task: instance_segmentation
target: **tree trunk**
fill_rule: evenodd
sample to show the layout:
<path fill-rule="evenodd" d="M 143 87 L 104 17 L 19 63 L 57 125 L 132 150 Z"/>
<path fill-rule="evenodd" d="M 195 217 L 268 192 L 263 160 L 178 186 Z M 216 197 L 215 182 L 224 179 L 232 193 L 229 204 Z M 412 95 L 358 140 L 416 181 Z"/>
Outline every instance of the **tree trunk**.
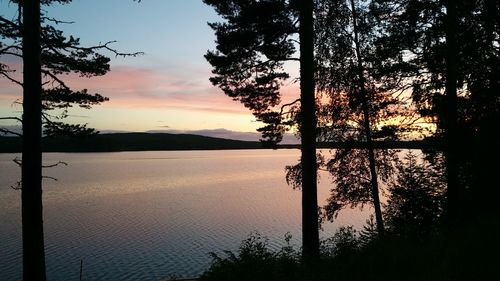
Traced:
<path fill-rule="evenodd" d="M 315 87 L 314 76 L 313 29 L 313 0 L 302 0 L 300 3 L 300 16 L 299 14 L 300 28 L 299 34 L 300 40 L 300 57 L 301 117 L 300 122 L 301 144 L 302 190 L 302 220 L 303 260 L 314 260 L 319 258 L 319 237 L 318 216 L 317 193 L 317 173 L 316 150 L 316 121 Z"/>
<path fill-rule="evenodd" d="M 370 178 L 371 190 L 375 213 L 378 235 L 384 235 L 384 227 L 382 214 L 379 196 L 378 179 L 376 170 L 376 166 L 374 148 L 370 123 L 369 97 L 368 96 L 365 85 L 363 59 L 361 54 L 357 22 L 357 14 L 354 0 L 351 0 L 351 5 L 353 20 L 353 27 L 355 48 L 358 66 L 359 88 L 362 101 L 362 105 L 364 124 L 364 130 L 366 138 L 369 162 Z"/>
<path fill-rule="evenodd" d="M 23 21 L 23 103 L 23 133 L 22 156 L 22 224 L 23 256 L 23 281 L 46 281 L 44 243 L 42 198 L 42 176 L 41 131 L 41 96 L 42 92 L 41 79 L 40 14 L 40 0 L 32 0 L 28 1 L 22 1 Z"/>
<path fill-rule="evenodd" d="M 445 23 L 446 49 L 445 64 L 446 62 L 446 82 L 445 86 L 446 102 L 444 121 L 445 133 L 445 144 L 444 151 L 446 162 L 446 174 L 448 186 L 447 191 L 447 223 L 449 227 L 455 226 L 459 218 L 458 211 L 460 194 L 460 190 L 458 174 L 458 149 L 457 144 L 458 140 L 457 107 L 457 94 L 458 58 L 456 36 L 458 20 L 456 4 L 454 0 L 448 0 L 445 2 L 447 13 Z"/>

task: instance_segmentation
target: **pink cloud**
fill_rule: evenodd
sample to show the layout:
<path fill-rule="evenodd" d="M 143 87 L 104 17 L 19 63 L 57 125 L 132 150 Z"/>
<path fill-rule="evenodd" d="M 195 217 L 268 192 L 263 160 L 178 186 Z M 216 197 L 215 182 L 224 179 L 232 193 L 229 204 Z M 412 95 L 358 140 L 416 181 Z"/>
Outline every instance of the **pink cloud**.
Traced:
<path fill-rule="evenodd" d="M 210 74 L 198 70 L 194 76 L 174 74 L 175 69 L 164 71 L 126 66 L 119 66 L 112 69 L 107 75 L 88 79 L 72 75 L 68 76 L 69 85 L 79 88 L 85 88 L 109 97 L 110 101 L 103 105 L 104 107 L 133 108 L 175 109 L 238 114 L 250 114 L 249 110 L 239 103 L 226 96 L 217 88 L 210 84 L 208 80 Z M 298 83 L 284 86 L 282 93 L 284 102 L 294 101 L 298 96 Z"/>
<path fill-rule="evenodd" d="M 68 85 L 79 89 L 86 88 L 92 92 L 97 92 L 110 98 L 110 101 L 104 104 L 105 107 L 126 108 L 141 108 L 198 110 L 204 111 L 234 113 L 239 114 L 247 113 L 243 107 L 235 103 L 221 93 L 208 82 L 208 78 L 201 75 L 188 77 L 183 76 L 150 69 L 126 66 L 119 66 L 112 69 L 107 75 L 98 77 L 89 78 L 83 78 L 73 74 L 65 77 Z"/>
<path fill-rule="evenodd" d="M 207 70 L 195 69 L 191 71 L 177 71 L 174 66 L 170 66 L 165 70 L 152 69 L 129 66 L 114 66 L 109 73 L 103 76 L 87 78 L 74 74 L 60 76 L 70 87 L 77 89 L 87 89 L 91 92 L 96 92 L 111 99 L 103 104 L 104 108 L 135 108 L 174 109 L 220 113 L 243 114 L 247 115 L 251 112 L 241 104 L 224 95 L 219 89 L 210 84 L 208 80 L 210 74 Z M 11 102 L 22 96 L 20 87 L 4 79 L 0 79 L 0 100 L 4 105 L 7 100 Z M 282 90 L 283 102 L 289 102 L 294 100 L 298 97 L 299 89 L 298 83 L 284 85 Z"/>

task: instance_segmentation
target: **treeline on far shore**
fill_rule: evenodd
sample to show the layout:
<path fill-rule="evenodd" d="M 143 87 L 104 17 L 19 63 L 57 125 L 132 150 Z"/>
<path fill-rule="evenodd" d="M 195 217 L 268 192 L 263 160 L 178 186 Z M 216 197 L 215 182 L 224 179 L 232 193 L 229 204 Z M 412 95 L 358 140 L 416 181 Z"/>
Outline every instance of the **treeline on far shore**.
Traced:
<path fill-rule="evenodd" d="M 59 136 L 42 139 L 43 152 L 102 152 L 135 151 L 190 150 L 212 150 L 235 149 L 261 149 L 265 148 L 284 149 L 300 149 L 300 144 L 280 144 L 273 146 L 257 141 L 246 141 L 211 137 L 198 135 L 188 134 L 150 133 L 119 133 L 99 134 L 82 137 Z M 441 142 L 430 139 L 421 141 L 417 140 L 411 141 L 382 141 L 373 143 L 374 148 L 383 149 L 422 149 L 441 150 Z M 22 146 L 21 138 L 16 136 L 0 136 L 0 153 L 17 153 L 21 152 Z M 332 149 L 345 148 L 362 149 L 366 148 L 366 143 L 360 142 L 318 142 L 317 147 L 320 149 Z"/>
<path fill-rule="evenodd" d="M 300 149 L 300 144 L 280 144 L 273 146 L 257 141 L 246 141 L 211 137 L 198 135 L 188 134 L 150 133 L 119 133 L 99 134 L 82 137 L 59 136 L 42 139 L 43 152 L 107 152 L 130 151 L 195 150 L 251 149 L 261 149 L 265 148 L 284 149 Z M 373 143 L 374 148 L 383 149 L 441 149 L 441 143 L 437 141 L 428 139 L 423 141 L 386 141 Z M 22 146 L 21 138 L 16 136 L 0 136 L 0 153 L 17 153 L 21 152 Z M 366 148 L 366 143 L 360 142 L 318 142 L 317 147 L 320 149 L 332 149 L 345 148 L 362 149 Z"/>
<path fill-rule="evenodd" d="M 68 137 L 64 136 L 45 138 L 42 142 L 42 147 L 44 152 L 106 152 L 129 151 L 148 151 L 171 150 L 205 150 L 228 149 L 253 149 L 262 148 L 263 146 L 260 142 L 244 141 L 209 137 L 197 135 L 183 134 L 153 133 L 115 133 L 111 134 L 100 134 L 83 137 Z M 4 136 L 0 138 L 0 153 L 12 153 L 21 152 L 22 141 L 20 137 Z"/>

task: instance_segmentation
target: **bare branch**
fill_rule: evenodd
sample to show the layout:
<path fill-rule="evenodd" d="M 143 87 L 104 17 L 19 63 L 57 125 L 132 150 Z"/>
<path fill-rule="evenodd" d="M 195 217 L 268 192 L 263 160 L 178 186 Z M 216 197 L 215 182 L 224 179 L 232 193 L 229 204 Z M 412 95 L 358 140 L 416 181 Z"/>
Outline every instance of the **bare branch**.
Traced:
<path fill-rule="evenodd" d="M 14 56 L 20 58 L 22 58 L 22 55 L 19 53 L 17 53 L 9 51 L 3 51 L 3 53 L 1 54 L 5 55 L 9 55 Z"/>
<path fill-rule="evenodd" d="M 4 71 L 0 71 L 0 75 L 1 75 L 5 77 L 12 82 L 20 86 L 23 86 L 23 84 L 19 81 L 11 77 Z"/>
<path fill-rule="evenodd" d="M 54 74 L 47 70 L 42 70 L 42 73 L 48 76 L 49 76 L 62 87 L 66 89 L 70 89 L 65 83 Z"/>
<path fill-rule="evenodd" d="M 58 181 L 58 179 L 54 177 L 48 176 L 42 176 L 42 179 L 50 179 L 56 181 Z"/>
<path fill-rule="evenodd" d="M 15 120 L 19 122 L 22 122 L 22 119 L 18 117 L 0 117 L 0 120 Z"/>
<path fill-rule="evenodd" d="M 21 51 L 22 51 L 22 48 L 20 46 L 14 45 L 9 45 L 1 49 L 0 50 L 0 54 L 6 54 L 15 55 L 21 57 L 23 57 L 19 54 L 10 52 L 9 50 L 11 49 L 15 49 Z"/>
<path fill-rule="evenodd" d="M 68 164 L 67 163 L 63 161 L 60 161 L 54 164 L 48 165 L 42 165 L 42 168 L 49 168 L 56 167 L 60 165 L 68 166 Z"/>
<path fill-rule="evenodd" d="M 15 157 L 12 161 L 18 165 L 20 168 L 22 165 L 22 160 L 17 157 Z"/>
<path fill-rule="evenodd" d="M 9 20 L 2 16 L 0 16 L 0 22 L 1 22 L 17 29 L 18 28 L 17 24 L 16 24 L 10 20 Z"/>
<path fill-rule="evenodd" d="M 48 17 L 41 17 L 42 20 L 46 20 L 52 22 L 56 24 L 73 24 L 76 22 L 70 21 L 66 21 L 58 20 L 54 18 Z"/>
<path fill-rule="evenodd" d="M 54 123 L 50 120 L 50 117 L 53 117 L 49 115 L 51 114 L 49 114 L 44 112 L 42 112 L 42 117 L 46 122 L 50 124 L 50 123 Z"/>
<path fill-rule="evenodd" d="M 15 185 L 11 185 L 11 188 L 15 190 L 21 190 L 22 186 L 22 181 L 17 181 Z"/>
<path fill-rule="evenodd" d="M 405 85 L 407 86 L 403 86 L 399 89 L 398 90 L 395 95 L 394 98 L 399 99 L 404 92 L 412 87 L 412 85 Z"/>
<path fill-rule="evenodd" d="M 17 99 L 12 102 L 12 106 L 16 104 L 21 105 L 23 104 L 22 99 L 23 98 L 19 98 Z"/>
<path fill-rule="evenodd" d="M 15 132 L 14 131 L 3 128 L 0 127 L 0 134 L 4 134 L 5 135 L 10 134 L 15 135 L 17 136 L 22 137 L 22 134 Z"/>
<path fill-rule="evenodd" d="M 108 46 L 111 44 L 119 42 L 117 41 L 108 41 L 108 42 L 94 46 L 90 47 L 66 46 L 70 49 L 87 51 L 100 50 L 104 49 L 109 51 L 115 54 L 116 57 L 120 57 L 118 56 L 125 57 L 130 56 L 135 57 L 140 55 L 144 55 L 144 52 L 125 53 L 119 52 L 115 49 Z"/>
<path fill-rule="evenodd" d="M 294 105 L 295 104 L 301 101 L 300 99 L 297 99 L 292 102 L 285 104 L 282 105 L 280 111 L 280 116 L 283 115 L 283 111 L 285 107 Z"/>

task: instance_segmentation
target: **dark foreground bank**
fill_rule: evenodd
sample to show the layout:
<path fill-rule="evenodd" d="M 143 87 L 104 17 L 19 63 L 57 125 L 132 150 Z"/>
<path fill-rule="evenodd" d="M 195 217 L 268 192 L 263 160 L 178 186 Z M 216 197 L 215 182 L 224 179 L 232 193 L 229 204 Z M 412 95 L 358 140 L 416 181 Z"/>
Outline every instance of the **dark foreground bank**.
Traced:
<path fill-rule="evenodd" d="M 376 280 L 393 281 L 409 280 L 413 281 L 478 280 L 497 280 L 499 276 L 496 256 L 500 248 L 497 241 L 499 230 L 495 222 L 483 223 L 471 224 L 457 232 L 444 234 L 440 232 L 426 238 L 389 234 L 384 238 L 378 238 L 365 229 L 359 233 L 350 227 L 343 227 L 332 237 L 321 242 L 321 259 L 307 265 L 301 262 L 299 251 L 288 245 L 277 251 L 270 251 L 265 238 L 253 235 L 243 242 L 237 253 L 227 252 L 224 257 L 213 255 L 212 266 L 198 279 L 202 281 L 228 281 L 232 280 L 245 281 L 306 281 L 310 280 L 321 281 L 333 280 L 340 281 L 361 281 Z"/>

